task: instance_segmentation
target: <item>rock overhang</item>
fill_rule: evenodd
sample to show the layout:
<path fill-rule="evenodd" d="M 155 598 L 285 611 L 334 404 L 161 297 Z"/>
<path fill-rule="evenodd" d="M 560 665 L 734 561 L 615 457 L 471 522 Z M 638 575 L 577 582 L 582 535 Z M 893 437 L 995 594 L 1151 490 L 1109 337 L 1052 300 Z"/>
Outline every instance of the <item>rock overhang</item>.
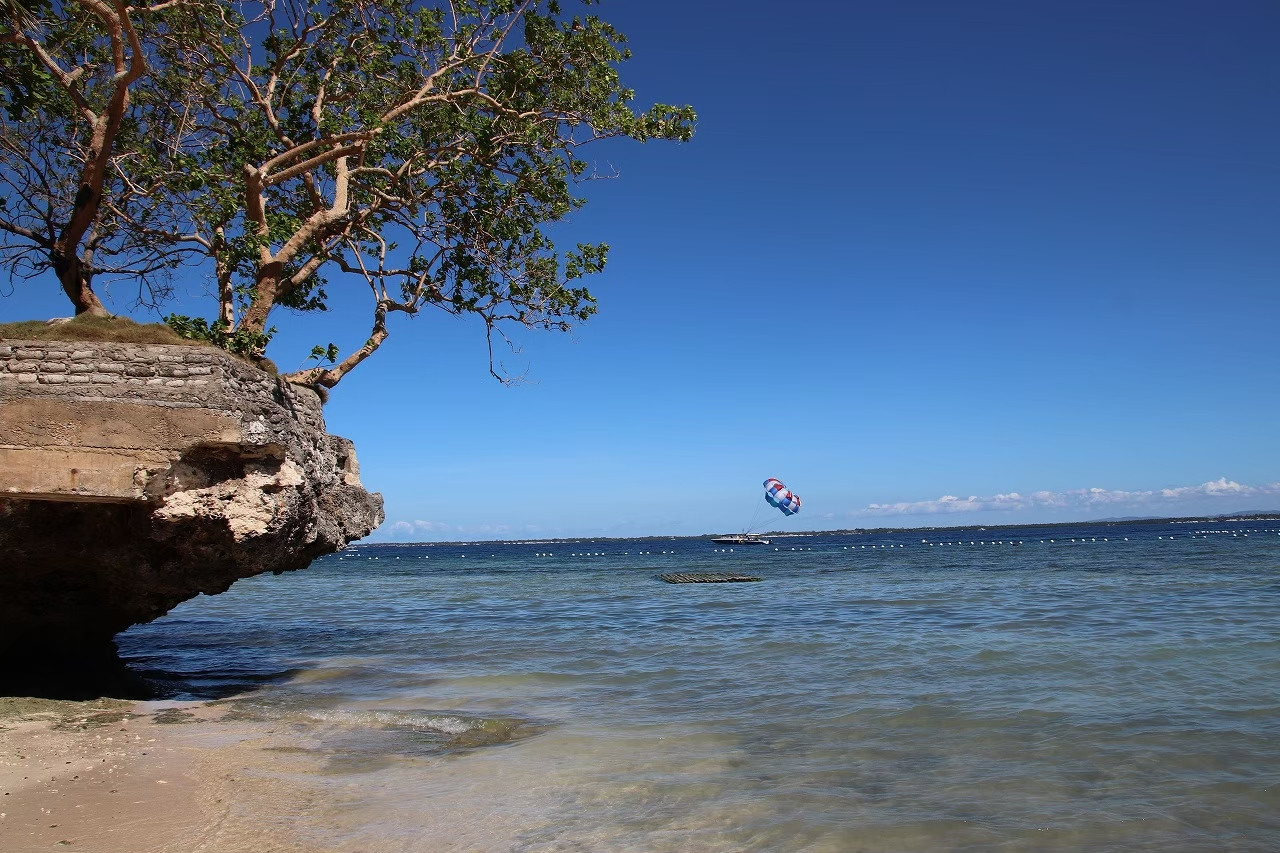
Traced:
<path fill-rule="evenodd" d="M 78 649 L 108 646 L 116 631 L 157 617 L 190 597 L 223 591 L 238 578 L 294 570 L 367 534 L 383 520 L 381 496 L 364 490 L 351 441 L 327 434 L 318 396 L 211 347 L 46 341 L 0 341 L 0 634 L 0 661 L 29 658 L 33 648 L 48 647 L 51 655 L 74 659 Z"/>

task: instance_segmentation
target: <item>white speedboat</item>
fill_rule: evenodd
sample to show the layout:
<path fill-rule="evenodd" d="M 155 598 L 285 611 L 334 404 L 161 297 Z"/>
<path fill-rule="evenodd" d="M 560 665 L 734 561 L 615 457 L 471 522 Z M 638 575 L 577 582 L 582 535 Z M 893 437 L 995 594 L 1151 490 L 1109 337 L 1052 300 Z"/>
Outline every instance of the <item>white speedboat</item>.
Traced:
<path fill-rule="evenodd" d="M 723 536 L 714 537 L 710 540 L 715 544 L 730 545 L 769 545 L 771 541 L 756 534 L 731 534 Z"/>

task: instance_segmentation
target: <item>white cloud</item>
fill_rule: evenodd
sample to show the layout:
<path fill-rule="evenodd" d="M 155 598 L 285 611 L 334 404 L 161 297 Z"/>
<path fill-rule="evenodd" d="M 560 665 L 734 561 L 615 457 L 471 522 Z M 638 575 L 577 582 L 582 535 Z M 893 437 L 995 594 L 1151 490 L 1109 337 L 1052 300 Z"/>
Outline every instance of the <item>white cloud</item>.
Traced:
<path fill-rule="evenodd" d="M 415 519 L 390 522 L 383 525 L 370 541 L 393 539 L 403 541 L 414 541 L 415 537 L 422 537 L 427 541 L 485 539 L 527 538 L 540 535 L 542 531 L 538 526 L 529 524 L 522 526 L 497 523 L 481 523 L 465 525 Z"/>
<path fill-rule="evenodd" d="M 982 497 L 973 495 L 963 499 L 949 494 L 933 500 L 870 505 L 852 514 L 858 516 L 926 515 L 996 511 L 1044 509 L 1082 509 L 1123 506 L 1146 507 L 1167 507 L 1172 504 L 1202 499 L 1280 496 L 1280 483 L 1250 486 L 1223 478 L 1193 486 L 1137 491 L 1115 490 L 1095 487 L 1060 491 L 1038 491 L 1027 494 L 1015 492 Z"/>
<path fill-rule="evenodd" d="M 418 533 L 442 532 L 448 530 L 450 526 L 442 523 L 423 520 L 416 520 L 410 521 L 400 520 L 387 525 L 383 530 L 393 535 L 408 535 Z"/>

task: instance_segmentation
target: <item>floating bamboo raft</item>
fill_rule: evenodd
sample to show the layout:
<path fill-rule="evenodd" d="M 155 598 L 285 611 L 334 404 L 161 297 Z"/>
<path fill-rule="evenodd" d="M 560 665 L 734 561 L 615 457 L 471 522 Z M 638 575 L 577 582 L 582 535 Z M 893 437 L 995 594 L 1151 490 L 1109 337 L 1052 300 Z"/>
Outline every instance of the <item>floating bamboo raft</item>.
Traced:
<path fill-rule="evenodd" d="M 675 584 L 682 583 L 719 583 L 742 582 L 753 582 L 762 581 L 761 577 L 730 573 L 717 573 L 698 572 L 694 573 L 671 573 L 657 575 L 660 579 L 666 582 Z"/>

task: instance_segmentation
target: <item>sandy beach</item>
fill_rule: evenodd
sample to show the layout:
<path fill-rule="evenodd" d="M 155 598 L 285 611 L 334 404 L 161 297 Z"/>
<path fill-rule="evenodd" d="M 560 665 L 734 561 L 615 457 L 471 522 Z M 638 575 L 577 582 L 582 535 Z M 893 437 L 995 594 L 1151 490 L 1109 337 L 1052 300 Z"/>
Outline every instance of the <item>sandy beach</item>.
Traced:
<path fill-rule="evenodd" d="M 280 771 L 307 771 L 307 753 L 273 741 L 276 732 L 260 723 L 214 723 L 226 714 L 226 706 L 197 703 L 142 703 L 107 700 L 80 702 L 0 698 L 0 848 L 10 853 L 64 849 L 97 853 L 197 853 L 252 850 L 310 853 L 318 849 L 299 842 L 290 826 L 307 808 L 300 786 L 280 784 Z"/>

